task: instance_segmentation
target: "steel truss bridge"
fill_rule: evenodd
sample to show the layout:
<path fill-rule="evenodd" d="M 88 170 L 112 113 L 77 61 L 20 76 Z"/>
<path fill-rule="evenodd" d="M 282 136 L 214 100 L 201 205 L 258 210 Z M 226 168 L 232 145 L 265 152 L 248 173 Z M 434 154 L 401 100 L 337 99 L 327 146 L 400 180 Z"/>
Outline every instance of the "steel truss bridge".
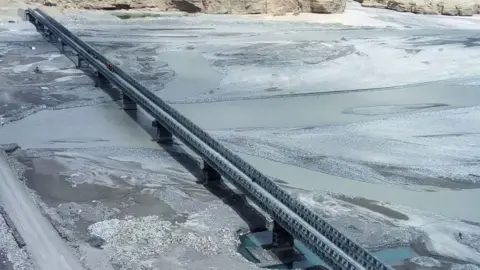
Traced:
<path fill-rule="evenodd" d="M 260 172 L 224 146 L 207 133 L 129 75 L 113 64 L 94 48 L 77 37 L 61 24 L 38 8 L 22 10 L 22 16 L 34 25 L 41 34 L 50 42 L 58 46 L 62 53 L 70 53 L 78 67 L 86 64 L 93 69 L 99 78 L 116 86 L 122 92 L 124 110 L 136 109 L 138 105 L 155 119 L 153 124 L 157 129 L 157 141 L 162 142 L 171 141 L 173 135 L 197 153 L 204 160 L 203 177 L 204 184 L 219 181 L 223 178 L 227 180 L 243 193 L 251 201 L 274 220 L 274 231 L 282 231 L 305 244 L 309 249 L 323 260 L 333 269 L 352 269 L 386 270 L 392 268 L 379 260 L 370 253 L 341 233 Z"/>

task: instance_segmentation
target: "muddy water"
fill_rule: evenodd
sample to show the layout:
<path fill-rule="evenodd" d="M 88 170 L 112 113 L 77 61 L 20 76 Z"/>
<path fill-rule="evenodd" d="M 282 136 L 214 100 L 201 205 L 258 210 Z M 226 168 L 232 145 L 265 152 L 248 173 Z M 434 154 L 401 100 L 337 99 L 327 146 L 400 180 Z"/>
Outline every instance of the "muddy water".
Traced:
<path fill-rule="evenodd" d="M 209 129 L 221 129 L 255 127 L 264 128 L 318 126 L 343 124 L 380 119 L 389 116 L 413 112 L 441 110 L 451 108 L 480 105 L 480 93 L 477 86 L 460 86 L 453 83 L 433 83 L 428 85 L 408 87 L 397 89 L 391 89 L 383 91 L 362 91 L 339 93 L 310 95 L 279 98 L 270 98 L 239 101 L 230 101 L 209 103 L 187 104 L 174 104 L 175 107 L 202 127 Z"/>

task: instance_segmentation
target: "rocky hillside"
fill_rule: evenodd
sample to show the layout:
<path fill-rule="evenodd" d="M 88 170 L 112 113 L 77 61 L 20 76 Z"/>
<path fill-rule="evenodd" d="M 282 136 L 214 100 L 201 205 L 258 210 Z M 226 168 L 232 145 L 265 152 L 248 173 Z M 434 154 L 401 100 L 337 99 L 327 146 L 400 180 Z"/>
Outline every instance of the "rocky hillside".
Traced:
<path fill-rule="evenodd" d="M 206 13 L 227 14 L 265 14 L 282 15 L 288 12 L 299 13 L 299 12 L 326 13 L 341 13 L 345 10 L 346 0 L 31 0 L 31 2 L 40 3 L 49 6 L 57 6 L 61 8 L 101 9 L 104 10 L 127 9 L 137 9 L 152 8 L 161 11 L 183 11 L 191 13 L 202 12 Z"/>
<path fill-rule="evenodd" d="M 404 12 L 409 12 L 421 14 L 434 14 L 466 16 L 471 16 L 480 13 L 480 0 L 364 0 L 361 6 L 383 8 Z"/>

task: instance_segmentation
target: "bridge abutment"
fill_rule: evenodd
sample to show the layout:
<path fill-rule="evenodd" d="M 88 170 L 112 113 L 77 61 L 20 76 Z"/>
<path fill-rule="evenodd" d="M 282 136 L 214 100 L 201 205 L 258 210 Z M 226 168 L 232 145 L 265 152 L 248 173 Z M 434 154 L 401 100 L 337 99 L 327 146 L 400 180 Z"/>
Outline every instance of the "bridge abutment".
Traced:
<path fill-rule="evenodd" d="M 171 143 L 173 140 L 173 134 L 169 131 L 163 126 L 162 126 L 160 122 L 156 120 L 153 120 L 152 123 L 152 127 L 156 127 L 156 134 L 155 141 L 157 141 L 159 143 Z"/>
<path fill-rule="evenodd" d="M 137 108 L 137 104 L 127 95 L 123 92 L 122 91 L 123 108 L 125 110 L 136 110 Z"/>
<path fill-rule="evenodd" d="M 221 175 L 212 167 L 205 161 L 203 161 L 203 170 L 202 168 L 203 173 L 202 184 L 205 185 L 210 185 L 219 183 L 221 180 Z"/>

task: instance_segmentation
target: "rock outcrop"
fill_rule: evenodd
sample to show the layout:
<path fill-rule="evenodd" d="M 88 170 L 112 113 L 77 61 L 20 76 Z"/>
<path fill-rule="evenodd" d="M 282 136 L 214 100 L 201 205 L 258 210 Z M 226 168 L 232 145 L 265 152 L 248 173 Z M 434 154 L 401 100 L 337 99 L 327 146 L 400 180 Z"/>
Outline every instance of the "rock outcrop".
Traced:
<path fill-rule="evenodd" d="M 183 11 L 191 13 L 198 13 L 196 12 L 219 14 L 262 14 L 283 15 L 287 13 L 311 12 L 314 13 L 341 13 L 345 10 L 346 0 L 87 0 L 31 0 L 31 2 L 41 3 L 48 6 L 57 6 L 61 8 L 100 9 L 105 10 L 128 9 L 144 9 L 149 8 L 161 11 Z"/>
<path fill-rule="evenodd" d="M 480 13 L 480 0 L 364 0 L 361 5 L 365 7 L 385 8 L 402 12 L 410 12 L 418 14 L 437 14 L 457 16 L 471 16 Z"/>

